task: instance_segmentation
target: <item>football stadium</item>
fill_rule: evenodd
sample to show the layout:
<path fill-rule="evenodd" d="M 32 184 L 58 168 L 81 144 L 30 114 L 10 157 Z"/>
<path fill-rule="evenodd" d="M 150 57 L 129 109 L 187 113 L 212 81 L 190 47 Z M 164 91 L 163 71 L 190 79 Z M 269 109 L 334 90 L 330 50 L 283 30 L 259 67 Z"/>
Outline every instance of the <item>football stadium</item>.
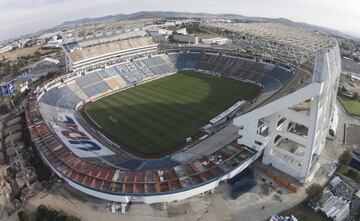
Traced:
<path fill-rule="evenodd" d="M 125 205 L 130 202 L 155 203 L 176 201 L 214 190 L 219 184 L 239 174 L 257 159 L 289 175 L 300 183 L 308 183 L 319 168 L 318 158 L 325 145 L 326 137 L 335 135 L 337 123 L 335 100 L 341 67 L 339 49 L 337 41 L 324 35 L 307 30 L 271 23 L 241 23 L 201 22 L 201 31 L 232 39 L 232 46 L 158 44 L 145 29 L 135 30 L 126 29 L 123 33 L 87 39 L 81 39 L 65 42 L 63 46 L 67 69 L 67 73 L 42 84 L 29 94 L 26 104 L 26 118 L 28 131 L 39 155 L 57 176 L 77 190 L 98 198 Z"/>

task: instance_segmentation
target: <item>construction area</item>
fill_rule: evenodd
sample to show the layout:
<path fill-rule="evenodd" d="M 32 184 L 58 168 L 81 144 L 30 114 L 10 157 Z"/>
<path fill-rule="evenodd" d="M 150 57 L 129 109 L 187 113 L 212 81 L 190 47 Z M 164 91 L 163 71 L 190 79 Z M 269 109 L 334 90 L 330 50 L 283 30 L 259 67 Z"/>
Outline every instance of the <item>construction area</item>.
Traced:
<path fill-rule="evenodd" d="M 1 128 L 0 137 L 0 218 L 1 220 L 21 208 L 26 200 L 35 195 L 37 190 L 43 189 L 43 183 L 40 182 L 46 179 L 47 175 L 40 170 L 47 171 L 47 168 L 43 166 L 41 162 L 35 155 L 30 142 L 27 138 L 27 132 L 25 131 L 23 126 L 24 120 L 23 112 L 15 113 L 14 111 L 11 115 L 7 115 L 1 119 L 0 128 Z"/>

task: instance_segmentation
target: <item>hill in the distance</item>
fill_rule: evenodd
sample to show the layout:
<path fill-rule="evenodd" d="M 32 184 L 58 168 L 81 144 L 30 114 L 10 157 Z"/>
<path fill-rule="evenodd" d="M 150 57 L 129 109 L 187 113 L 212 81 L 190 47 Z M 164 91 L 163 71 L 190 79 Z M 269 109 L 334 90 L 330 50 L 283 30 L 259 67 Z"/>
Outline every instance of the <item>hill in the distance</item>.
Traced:
<path fill-rule="evenodd" d="M 335 30 L 328 28 L 323 27 L 309 24 L 301 22 L 295 22 L 289 19 L 283 18 L 272 18 L 250 17 L 234 14 L 221 14 L 199 13 L 180 12 L 166 11 L 142 11 L 129 14 L 124 14 L 110 15 L 101 17 L 91 18 L 85 18 L 71 21 L 67 21 L 53 28 L 56 29 L 87 24 L 93 24 L 112 21 L 126 20 L 133 19 L 140 19 L 163 18 L 215 18 L 232 19 L 236 19 L 246 21 L 253 21 L 274 22 L 294 26 L 305 28 L 340 37 L 345 38 L 360 40 L 360 36 L 355 35 L 351 33 L 346 33 Z"/>
<path fill-rule="evenodd" d="M 247 17 L 239 15 L 233 14 L 220 14 L 198 13 L 178 12 L 168 11 L 142 11 L 129 14 L 124 14 L 110 15 L 101 17 L 91 18 L 85 18 L 71 21 L 67 21 L 55 27 L 60 28 L 70 26 L 88 24 L 92 24 L 104 22 L 121 20 L 136 19 L 140 19 L 163 18 L 182 18 L 180 17 L 187 18 L 219 18 L 238 19 L 242 19 Z"/>

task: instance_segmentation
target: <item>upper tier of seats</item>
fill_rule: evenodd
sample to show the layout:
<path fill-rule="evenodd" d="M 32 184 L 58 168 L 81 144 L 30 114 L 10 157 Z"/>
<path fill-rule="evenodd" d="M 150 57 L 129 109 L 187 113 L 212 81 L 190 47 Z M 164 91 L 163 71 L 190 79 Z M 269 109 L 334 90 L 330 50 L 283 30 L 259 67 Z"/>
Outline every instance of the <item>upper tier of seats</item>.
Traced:
<path fill-rule="evenodd" d="M 132 38 L 121 40 L 110 42 L 103 44 L 97 44 L 76 49 L 77 50 L 70 50 L 77 46 L 76 44 L 71 44 L 64 46 L 69 50 L 68 54 L 73 62 L 78 62 L 89 59 L 92 59 L 100 56 L 118 52 L 128 50 L 130 50 L 134 48 L 138 48 L 150 46 L 155 44 L 154 40 L 150 37 L 140 37 L 136 38 Z"/>
<path fill-rule="evenodd" d="M 278 67 L 268 63 L 260 63 L 250 59 L 241 58 L 229 56 L 220 56 L 217 54 L 191 53 L 184 53 L 178 54 L 168 54 L 170 59 L 175 65 L 176 69 L 199 69 L 214 72 L 220 74 L 225 77 L 230 77 L 241 80 L 248 80 L 262 84 L 266 92 L 280 87 L 285 84 L 290 80 L 292 75 L 291 71 Z M 267 77 L 268 74 L 272 77 Z"/>

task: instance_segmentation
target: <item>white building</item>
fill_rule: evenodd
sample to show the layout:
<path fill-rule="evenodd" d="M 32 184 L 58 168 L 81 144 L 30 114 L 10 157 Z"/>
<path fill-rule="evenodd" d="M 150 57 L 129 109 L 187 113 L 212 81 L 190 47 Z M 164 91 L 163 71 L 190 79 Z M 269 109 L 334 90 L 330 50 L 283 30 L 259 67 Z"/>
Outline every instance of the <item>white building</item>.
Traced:
<path fill-rule="evenodd" d="M 15 80 L 14 85 L 16 92 L 22 93 L 26 91 L 29 87 L 29 81 L 27 79 L 23 79 L 20 77 Z"/>
<path fill-rule="evenodd" d="M 29 73 L 31 73 L 37 75 L 42 75 L 40 76 L 46 75 L 50 72 L 54 72 L 59 70 L 58 64 L 59 66 L 60 61 L 56 59 L 48 57 L 45 58 L 31 65 L 28 69 Z"/>
<path fill-rule="evenodd" d="M 12 44 L 5 46 L 1 48 L 0 49 L 0 54 L 3 53 L 5 53 L 12 50 L 14 48 Z"/>
<path fill-rule="evenodd" d="M 198 38 L 197 36 L 189 35 L 173 35 L 173 37 L 174 41 L 182 43 L 193 44 L 198 44 L 199 42 Z"/>
<path fill-rule="evenodd" d="M 202 43 L 206 45 L 224 45 L 229 43 L 230 41 L 231 40 L 227 38 L 217 37 L 216 38 L 202 39 Z"/>
<path fill-rule="evenodd" d="M 38 37 L 38 39 L 46 39 L 53 38 L 58 35 L 60 35 L 63 33 L 59 32 L 53 32 L 49 33 L 45 33 Z"/>
<path fill-rule="evenodd" d="M 321 205 L 320 210 L 325 213 L 325 215 L 335 221 L 342 221 L 346 219 L 350 214 L 350 202 L 349 202 L 338 196 L 333 195 L 330 191 L 322 197 L 321 201 L 322 201 Z"/>
<path fill-rule="evenodd" d="M 26 39 L 22 39 L 18 41 L 19 48 L 21 48 L 26 47 L 24 46 L 32 40 L 28 38 Z"/>
<path fill-rule="evenodd" d="M 144 26 L 144 30 L 150 33 L 151 34 L 155 33 L 158 34 L 159 34 L 159 31 L 162 27 L 162 25 L 150 25 L 145 27 Z"/>
<path fill-rule="evenodd" d="M 351 80 L 354 81 L 360 81 L 360 74 L 352 73 L 351 74 Z"/>
<path fill-rule="evenodd" d="M 174 31 L 166 29 L 159 29 L 158 32 L 159 34 L 164 35 L 172 35 Z"/>
<path fill-rule="evenodd" d="M 171 35 L 175 33 L 178 34 L 187 35 L 188 33 L 187 34 L 187 29 L 185 28 L 179 28 L 173 27 L 175 28 L 159 29 L 158 32 L 159 34 L 166 35 Z"/>
<path fill-rule="evenodd" d="M 58 39 L 56 40 L 52 40 L 48 41 L 46 45 L 42 46 L 45 48 L 61 48 L 62 46 L 63 41 L 62 39 Z"/>
<path fill-rule="evenodd" d="M 187 35 L 188 33 L 186 28 L 181 28 L 179 29 L 173 29 L 176 33 L 184 35 Z"/>

